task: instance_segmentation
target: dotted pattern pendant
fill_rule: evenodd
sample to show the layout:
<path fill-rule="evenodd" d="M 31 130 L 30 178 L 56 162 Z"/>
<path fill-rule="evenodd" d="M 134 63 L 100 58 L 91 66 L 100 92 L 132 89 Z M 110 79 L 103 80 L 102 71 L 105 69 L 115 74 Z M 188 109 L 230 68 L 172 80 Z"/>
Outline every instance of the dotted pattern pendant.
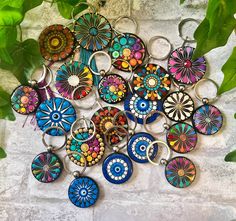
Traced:
<path fill-rule="evenodd" d="M 42 131 L 44 131 L 49 127 L 53 126 L 57 126 L 63 129 L 67 132 L 69 132 L 72 124 L 76 119 L 76 112 L 73 106 L 70 102 L 65 99 L 61 98 L 52 98 L 52 99 L 44 101 L 45 102 L 41 103 L 37 110 L 36 115 L 37 124 Z M 59 129 L 51 129 L 47 131 L 47 134 L 54 136 L 59 136 L 63 135 L 63 132 Z"/>
<path fill-rule="evenodd" d="M 63 165 L 61 161 L 57 155 L 49 152 L 45 152 L 38 154 L 33 160 L 31 165 L 31 169 L 34 176 L 39 182 L 48 183 L 55 181 L 60 175 L 62 171 L 63 167 Z"/>
<path fill-rule="evenodd" d="M 92 178 L 83 176 L 85 177 L 80 177 L 73 180 L 70 185 L 68 191 L 68 195 L 71 202 L 76 206 L 82 208 L 87 208 L 95 204 L 99 196 L 99 189 L 97 184 Z"/>
<path fill-rule="evenodd" d="M 104 144 L 103 140 L 99 134 L 95 133 L 95 136 L 89 140 L 84 142 L 81 142 L 76 140 L 71 136 L 68 138 L 66 147 L 66 151 L 69 153 L 72 151 L 76 151 L 83 154 L 86 159 L 87 163 L 88 168 L 89 167 L 94 165 L 100 161 L 104 153 L 105 147 L 104 149 Z M 79 140 L 83 140 L 87 139 L 92 136 L 93 132 L 93 129 L 83 129 L 81 128 L 73 132 L 74 137 Z M 77 154 L 72 154 L 74 155 L 69 155 L 70 160 L 76 164 L 80 166 L 84 166 L 84 160 L 81 156 Z"/>
<path fill-rule="evenodd" d="M 195 60 L 192 60 L 192 56 L 195 49 L 189 46 L 185 46 L 187 47 L 181 47 L 171 52 L 168 62 L 168 71 L 174 80 L 180 83 L 189 85 L 194 84 L 200 80 L 205 74 L 206 70 L 206 61 L 204 57 L 200 57 Z"/>
<path fill-rule="evenodd" d="M 17 113 L 25 115 L 35 112 L 40 103 L 39 98 L 39 96 L 35 89 L 31 88 L 33 87 L 25 86 L 18 86 L 13 92 L 11 96 L 11 103 L 12 107 Z"/>
<path fill-rule="evenodd" d="M 130 139 L 128 143 L 127 150 L 129 157 L 133 160 L 138 163 L 148 163 L 148 160 L 146 155 L 146 151 L 147 147 L 156 139 L 151 135 L 150 134 L 143 132 L 139 132 L 141 133 L 137 133 L 131 136 Z M 149 152 L 150 159 L 154 159 L 157 154 L 158 150 L 158 146 L 156 143 L 151 150 L 150 148 L 150 154 Z"/>
<path fill-rule="evenodd" d="M 191 185 L 194 180 L 196 176 L 196 170 L 195 166 L 192 161 L 185 157 L 175 157 L 170 160 L 166 166 L 165 171 L 165 175 L 168 182 L 173 186 L 179 188 L 185 188 Z"/>
<path fill-rule="evenodd" d="M 86 50 L 93 51 L 103 50 L 106 46 L 107 47 L 112 37 L 112 30 L 111 26 L 109 22 L 106 18 L 99 14 L 91 13 L 86 13 L 80 17 L 76 20 L 74 29 L 76 33 L 76 38 L 81 47 L 85 48 Z"/>
<path fill-rule="evenodd" d="M 52 25 L 43 30 L 39 37 L 39 41 L 40 51 L 44 59 L 51 61 L 57 61 L 64 60 L 72 54 L 75 46 L 75 39 L 73 34 L 70 30 L 70 29 L 62 25 L 61 25 L 55 24 L 57 25 Z"/>
<path fill-rule="evenodd" d="M 162 67 L 155 64 L 147 64 L 147 65 L 140 67 L 136 70 L 134 75 L 132 84 L 134 89 L 138 96 L 152 101 L 159 100 L 166 96 L 170 89 L 171 84 L 171 80 L 169 75 L 167 71 L 163 68 Z"/>
<path fill-rule="evenodd" d="M 131 113 L 135 115 L 139 124 L 143 124 L 143 121 L 144 119 L 151 111 L 156 110 L 162 111 L 162 102 L 160 101 L 152 101 L 141 98 L 136 94 L 132 94 L 130 93 L 124 102 L 124 109 L 131 112 Z M 156 113 L 147 119 L 147 123 L 150 123 L 154 121 L 154 120 L 160 115 Z M 132 121 L 136 121 L 133 118 L 133 116 L 131 114 L 127 113 L 127 115 Z"/>
<path fill-rule="evenodd" d="M 119 61 L 114 62 L 113 66 L 118 69 L 124 71 L 130 71 L 129 65 L 126 63 L 128 62 L 131 66 L 133 70 L 137 68 L 138 66 L 142 65 L 146 54 L 145 44 L 144 43 L 137 35 L 129 33 L 125 33 L 115 36 L 111 43 L 111 45 L 108 52 L 113 60 L 120 59 L 127 61 L 127 62 L 121 61 L 117 60 Z"/>
<path fill-rule="evenodd" d="M 92 73 L 89 68 L 81 64 L 78 62 L 69 63 L 71 62 L 63 64 L 57 72 L 55 86 L 59 93 L 64 97 L 70 99 L 78 99 L 82 98 L 86 96 L 91 92 L 93 84 L 93 77 Z M 72 97 L 73 93 L 76 87 L 80 87 L 75 91 L 74 97 Z"/>
<path fill-rule="evenodd" d="M 119 153 L 114 153 L 110 155 L 104 160 L 102 167 L 103 174 L 106 179 L 110 182 L 114 184 L 121 184 L 129 180 L 133 172 L 133 166 L 131 160 L 125 154 Z"/>
<path fill-rule="evenodd" d="M 178 91 L 176 92 L 171 93 L 164 99 L 163 104 L 163 110 L 167 117 L 172 120 L 175 121 L 180 122 L 184 121 L 188 119 L 192 116 L 194 109 L 194 103 L 191 97 L 186 93 L 181 91 Z"/>
<path fill-rule="evenodd" d="M 194 127 L 197 131 L 198 132 L 205 135 L 212 135 L 218 132 L 221 128 L 223 124 L 223 116 L 220 110 L 214 106 L 212 105 L 206 104 L 201 106 L 196 109 L 193 115 L 192 122 Z"/>
<path fill-rule="evenodd" d="M 122 101 L 126 98 L 128 91 L 128 86 L 124 78 L 116 74 L 110 74 L 108 75 L 103 77 L 100 81 L 98 87 L 98 91 L 101 99 L 106 102 L 112 104 L 118 103 Z"/>
<path fill-rule="evenodd" d="M 166 135 L 167 142 L 170 148 L 174 151 L 182 154 L 187 153 L 193 150 L 195 147 L 197 143 L 197 134 L 195 130 L 190 124 L 184 123 L 178 123 L 173 125 L 172 125 Z"/>

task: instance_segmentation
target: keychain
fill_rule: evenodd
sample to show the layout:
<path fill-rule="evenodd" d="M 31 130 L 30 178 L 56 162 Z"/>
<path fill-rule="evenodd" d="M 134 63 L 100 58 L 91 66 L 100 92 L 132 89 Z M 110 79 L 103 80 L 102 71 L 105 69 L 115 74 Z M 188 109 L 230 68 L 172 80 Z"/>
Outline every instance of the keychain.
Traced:
<path fill-rule="evenodd" d="M 209 81 L 213 83 L 217 90 L 218 90 L 218 85 L 212 80 L 207 78 L 203 78 L 205 79 L 202 79 L 195 85 L 194 90 L 196 98 L 204 104 L 195 110 L 192 118 L 192 122 L 194 127 L 197 131 L 198 132 L 204 135 L 212 135 L 218 132 L 221 128 L 223 124 L 223 116 L 220 110 L 216 107 L 208 103 L 211 103 L 215 101 L 216 101 L 218 97 L 217 96 L 211 99 L 205 97 L 201 97 L 198 92 L 198 89 L 203 81 Z"/>
<path fill-rule="evenodd" d="M 55 153 L 57 151 L 64 147 L 66 143 L 67 137 L 66 132 L 61 128 L 56 126 L 53 126 L 49 127 L 43 132 L 42 137 L 42 141 L 44 145 L 47 149 L 47 152 L 43 152 L 37 155 L 33 160 L 31 166 L 32 173 L 33 175 L 39 182 L 48 183 L 52 182 L 59 178 L 60 175 L 63 169 L 63 165 L 60 159 Z M 51 146 L 53 145 L 48 145 L 46 141 L 45 140 L 45 136 L 48 131 L 53 129 L 60 130 L 63 134 L 65 138 L 65 142 L 59 147 Z"/>
<path fill-rule="evenodd" d="M 82 153 L 73 151 L 69 153 L 63 157 L 64 168 L 67 173 L 71 175 L 75 178 L 70 184 L 69 188 L 68 189 L 68 196 L 71 202 L 76 206 L 82 208 L 87 208 L 94 205 L 96 202 L 99 196 L 99 188 L 97 184 L 92 178 L 85 176 L 83 176 L 84 171 L 85 173 L 87 162 L 86 164 L 86 159 Z M 70 154 L 74 154 L 78 155 L 83 159 L 84 163 L 84 165 L 82 171 L 70 171 L 68 167 L 66 165 L 66 157 L 70 157 Z"/>

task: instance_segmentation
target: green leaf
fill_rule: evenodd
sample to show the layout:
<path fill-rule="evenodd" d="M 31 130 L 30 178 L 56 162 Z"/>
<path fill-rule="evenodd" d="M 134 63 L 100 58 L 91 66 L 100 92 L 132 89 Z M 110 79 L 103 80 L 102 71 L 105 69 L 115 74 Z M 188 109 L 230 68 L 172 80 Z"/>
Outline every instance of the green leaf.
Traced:
<path fill-rule="evenodd" d="M 23 9 L 23 11 L 24 13 L 42 4 L 43 0 L 24 0 Z"/>
<path fill-rule="evenodd" d="M 17 42 L 10 48 L 9 52 L 12 57 L 14 57 L 14 63 L 15 64 L 11 65 L 5 62 L 0 63 L 0 68 L 11 71 L 21 84 L 27 84 L 28 81 L 33 72 L 38 68 L 42 66 L 43 60 L 39 50 L 39 46 L 37 41 L 33 39 L 28 39 L 23 42 Z"/>
<path fill-rule="evenodd" d="M 227 162 L 236 162 L 236 150 L 235 150 L 231 152 L 226 155 L 224 160 Z"/>
<path fill-rule="evenodd" d="M 0 8 L 2 8 L 6 6 L 9 6 L 15 8 L 21 8 L 22 4 L 23 6 L 24 0 L 1 0 L 0 3 Z"/>
<path fill-rule="evenodd" d="M 236 114 L 235 112 L 234 117 L 236 120 Z"/>
<path fill-rule="evenodd" d="M 0 160 L 2 158 L 6 158 L 7 154 L 6 153 L 2 147 L 0 147 Z"/>
<path fill-rule="evenodd" d="M 4 119 L 12 121 L 16 120 L 15 119 L 15 117 L 12 110 L 11 105 L 10 98 L 10 94 L 9 94 L 0 87 L 0 119 Z"/>
<path fill-rule="evenodd" d="M 180 0 L 180 4 L 183 4 L 185 1 L 186 0 Z"/>
<path fill-rule="evenodd" d="M 227 61 L 223 66 L 222 69 L 223 74 L 224 72 L 224 78 L 222 83 L 218 91 L 218 94 L 221 94 L 232 89 L 236 87 L 236 48 L 235 46 L 231 55 Z"/>
<path fill-rule="evenodd" d="M 233 31 L 236 26 L 236 19 L 233 17 L 236 12 L 236 7 L 235 0 L 209 0 L 206 15 L 204 19 L 195 31 L 194 36 L 197 42 L 196 48 L 194 52 L 193 59 L 201 56 L 213 49 L 225 45 L 230 35 Z"/>

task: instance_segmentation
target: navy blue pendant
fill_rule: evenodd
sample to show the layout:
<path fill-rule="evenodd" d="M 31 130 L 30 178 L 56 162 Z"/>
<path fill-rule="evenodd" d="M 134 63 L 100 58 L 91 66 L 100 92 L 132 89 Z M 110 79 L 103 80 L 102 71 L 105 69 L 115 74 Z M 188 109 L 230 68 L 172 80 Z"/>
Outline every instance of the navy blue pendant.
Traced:
<path fill-rule="evenodd" d="M 95 204 L 99 196 L 99 189 L 97 184 L 94 180 L 89 177 L 82 176 L 84 177 L 80 177 L 73 180 L 70 185 L 68 191 L 68 195 L 71 202 L 76 206 L 82 208 L 87 208 Z"/>
<path fill-rule="evenodd" d="M 76 112 L 73 106 L 68 100 L 61 98 L 52 98 L 52 99 L 44 101 L 45 102 L 41 103 L 37 110 L 36 115 L 37 124 L 42 131 L 44 131 L 48 128 L 52 126 L 57 126 L 63 129 L 64 129 L 65 132 L 69 132 L 72 124 L 76 119 Z M 54 136 L 59 136 L 63 135 L 63 131 L 59 129 L 50 129 L 52 130 L 48 130 L 47 134 Z"/>
<path fill-rule="evenodd" d="M 133 172 L 133 167 L 132 162 L 129 158 L 129 157 L 124 154 L 120 153 L 114 153 L 110 155 L 104 160 L 102 167 L 103 174 L 106 179 L 110 182 L 114 184 L 121 184 L 129 180 Z"/>
<path fill-rule="evenodd" d="M 153 101 L 147 100 L 138 96 L 139 95 L 130 93 L 124 102 L 124 108 L 126 111 L 130 111 L 133 115 L 134 114 L 137 119 L 137 121 L 139 124 L 143 124 L 144 120 L 144 119 L 151 111 L 155 111 L 157 110 L 162 111 L 162 102 L 160 101 Z M 147 122 L 145 123 L 150 123 L 156 120 L 156 119 L 159 115 L 160 114 L 156 113 L 151 116 L 152 117 L 147 118 Z M 127 113 L 128 118 L 133 121 L 134 121 L 133 117 L 131 114 Z"/>
<path fill-rule="evenodd" d="M 129 140 L 127 148 L 128 153 L 131 159 L 138 163 L 148 163 L 148 158 L 147 160 L 146 152 L 148 145 L 150 145 L 155 139 L 152 135 L 144 132 L 140 132 L 133 135 Z M 158 150 L 158 146 L 156 143 L 151 150 L 150 148 L 150 154 L 149 152 L 150 159 L 154 159 L 157 154 Z"/>

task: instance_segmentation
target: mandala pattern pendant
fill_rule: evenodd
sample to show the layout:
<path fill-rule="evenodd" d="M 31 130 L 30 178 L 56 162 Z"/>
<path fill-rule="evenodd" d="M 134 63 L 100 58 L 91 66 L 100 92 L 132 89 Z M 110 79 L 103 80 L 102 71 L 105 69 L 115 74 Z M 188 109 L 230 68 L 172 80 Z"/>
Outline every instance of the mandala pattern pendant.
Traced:
<path fill-rule="evenodd" d="M 34 89 L 31 87 L 27 86 L 23 86 L 21 85 L 14 90 L 11 96 L 11 103 L 12 107 L 16 112 L 20 114 L 27 115 L 36 111 L 37 107 L 38 107 L 40 102 L 39 100 L 39 96 L 35 89 Z"/>
<path fill-rule="evenodd" d="M 220 110 L 214 106 L 209 104 L 206 104 L 201 106 L 196 109 L 193 115 L 192 122 L 194 127 L 197 131 L 198 132 L 205 135 L 212 135 L 218 132 L 221 128 L 223 124 L 223 116 Z"/>
<path fill-rule="evenodd" d="M 195 49 L 189 46 L 185 46 L 187 47 L 181 47 L 173 51 L 170 55 L 168 62 L 168 70 L 173 79 L 179 83 L 185 84 L 189 85 L 194 84 L 200 80 L 205 74 L 206 70 L 206 61 L 204 57 L 200 57 L 195 60 L 192 60 L 193 53 Z"/>
<path fill-rule="evenodd" d="M 130 71 L 129 64 L 128 66 L 127 62 L 132 66 L 132 70 L 136 69 L 138 66 L 142 65 L 146 54 L 145 44 L 144 43 L 137 35 L 129 33 L 125 33 L 115 36 L 111 43 L 111 45 L 108 52 L 113 60 L 120 59 L 127 61 L 126 62 L 118 60 L 119 61 L 114 62 L 113 66 L 118 69 L 124 71 Z"/>
<path fill-rule="evenodd" d="M 107 130 L 111 127 L 114 126 L 113 123 L 114 116 L 119 112 L 121 111 L 121 110 L 115 107 L 107 106 L 108 107 L 104 107 L 96 111 L 93 115 L 91 119 L 95 124 L 96 126 L 96 132 L 101 135 L 104 135 Z M 115 144 L 121 141 L 125 136 L 121 135 L 115 131 L 111 131 L 106 135 L 110 136 L 110 144 Z M 126 129 L 128 129 L 128 124 L 126 116 L 124 114 L 120 114 L 117 118 L 116 122 L 114 122 L 115 124 L 123 127 Z"/>
<path fill-rule="evenodd" d="M 124 108 L 126 111 L 130 111 L 137 119 L 137 121 L 139 124 L 143 124 L 143 121 L 144 119 L 151 111 L 156 110 L 162 111 L 162 102 L 160 101 L 153 101 L 147 100 L 138 96 L 137 94 L 132 94 L 130 93 L 124 102 Z M 160 115 L 156 113 L 157 114 L 154 114 L 150 117 L 148 118 L 146 123 L 150 123 L 156 120 L 156 118 Z M 131 114 L 127 113 L 127 117 L 128 116 L 130 120 L 135 121 L 133 118 L 133 116 Z"/>
<path fill-rule="evenodd" d="M 68 99 L 80 99 L 88 95 L 92 89 L 93 83 L 93 77 L 92 73 L 88 67 L 80 64 L 79 62 L 74 62 L 72 63 L 67 63 L 63 64 L 57 72 L 55 86 L 59 93 L 64 97 Z M 75 92 L 74 97 L 72 98 L 73 92 L 76 88 L 78 88 Z"/>
<path fill-rule="evenodd" d="M 71 135 L 67 141 L 66 150 L 69 154 L 72 151 L 76 151 L 83 154 L 85 157 L 87 162 L 87 166 L 89 167 L 94 165 L 99 162 L 102 158 L 105 149 L 103 140 L 99 134 L 95 132 L 95 136 L 89 140 L 84 142 L 80 141 L 82 142 L 76 140 L 77 139 L 80 140 L 85 140 L 92 136 L 93 134 L 93 129 L 86 129 L 81 128 L 72 133 L 76 139 L 74 139 Z M 84 160 L 81 156 L 77 154 L 72 154 L 74 155 L 69 155 L 70 160 L 76 164 L 80 166 L 84 166 Z"/>
<path fill-rule="evenodd" d="M 92 178 L 83 176 L 84 177 L 80 177 L 73 180 L 70 185 L 68 191 L 68 195 L 71 202 L 76 206 L 82 208 L 87 208 L 95 204 L 99 196 L 99 189 L 97 184 Z"/>
<path fill-rule="evenodd" d="M 109 22 L 106 18 L 99 14 L 91 13 L 86 13 L 77 19 L 75 25 L 74 29 L 76 34 L 76 38 L 81 47 L 82 47 L 87 50 L 91 51 L 95 51 L 102 50 L 106 47 L 107 47 L 112 37 L 112 30 L 111 26 Z"/>
<path fill-rule="evenodd" d="M 171 80 L 169 75 L 167 71 L 163 68 L 162 67 L 155 64 L 147 64 L 147 65 L 137 68 L 134 74 L 133 81 L 133 87 L 138 96 L 152 101 L 159 100 L 166 96 L 170 89 L 171 84 Z"/>
<path fill-rule="evenodd" d="M 133 172 L 133 167 L 132 162 L 129 158 L 129 157 L 124 154 L 120 153 L 114 153 L 110 155 L 104 160 L 102 167 L 103 174 L 106 179 L 110 182 L 114 184 L 121 184 L 129 180 Z"/>
<path fill-rule="evenodd" d="M 164 99 L 163 104 L 163 110 L 167 117 L 172 120 L 175 121 L 180 122 L 184 121 L 188 119 L 192 116 L 194 109 L 194 103 L 191 97 L 186 93 L 181 91 L 177 91 L 170 94 Z"/>
<path fill-rule="evenodd" d="M 52 99 L 44 101 L 45 102 L 41 103 L 37 110 L 36 115 L 37 124 L 42 131 L 44 131 L 48 128 L 52 126 L 57 126 L 65 130 L 65 132 L 69 132 L 72 124 L 76 119 L 76 112 L 73 106 L 70 102 L 65 99 L 61 98 L 52 98 Z M 63 132 L 59 129 L 51 129 L 47 131 L 47 134 L 54 136 L 59 136 L 63 135 Z"/>
<path fill-rule="evenodd" d="M 44 59 L 51 61 L 57 61 L 64 60 L 72 54 L 75 46 L 75 38 L 73 34 L 70 30 L 70 29 L 62 25 L 52 25 L 43 30 L 39 37 L 39 41 L 40 51 Z"/>
<path fill-rule="evenodd" d="M 139 132 L 131 136 L 128 143 L 127 150 L 129 157 L 133 160 L 138 163 L 148 163 L 148 160 L 146 154 L 147 147 L 156 139 L 151 135 L 147 133 L 143 132 Z M 152 149 L 150 149 L 149 156 L 151 160 L 153 160 L 157 154 L 158 150 L 158 145 L 156 144 L 155 143 Z"/>
<path fill-rule="evenodd" d="M 185 157 L 175 157 L 170 160 L 166 166 L 165 171 L 165 175 L 168 182 L 173 186 L 179 188 L 184 188 L 190 186 L 194 180 L 196 176 L 196 170 L 195 166 L 192 161 Z"/>
<path fill-rule="evenodd" d="M 63 165 L 61 161 L 57 155 L 49 152 L 45 152 L 38 154 L 33 160 L 31 165 L 31 169 L 34 176 L 39 182 L 48 183 L 55 181 L 60 175 L 62 171 L 63 167 Z"/>
<path fill-rule="evenodd" d="M 128 86 L 124 78 L 116 74 L 111 74 L 104 76 L 100 81 L 98 87 L 98 91 L 101 99 L 106 102 L 112 104 L 118 103 L 122 101 L 126 98 L 128 91 Z"/>
<path fill-rule="evenodd" d="M 167 142 L 170 148 L 174 151 L 182 154 L 187 153 L 193 150 L 195 147 L 197 143 L 197 134 L 194 128 L 190 125 L 186 123 L 177 123 L 173 125 L 172 125 L 168 132 L 166 136 Z"/>

